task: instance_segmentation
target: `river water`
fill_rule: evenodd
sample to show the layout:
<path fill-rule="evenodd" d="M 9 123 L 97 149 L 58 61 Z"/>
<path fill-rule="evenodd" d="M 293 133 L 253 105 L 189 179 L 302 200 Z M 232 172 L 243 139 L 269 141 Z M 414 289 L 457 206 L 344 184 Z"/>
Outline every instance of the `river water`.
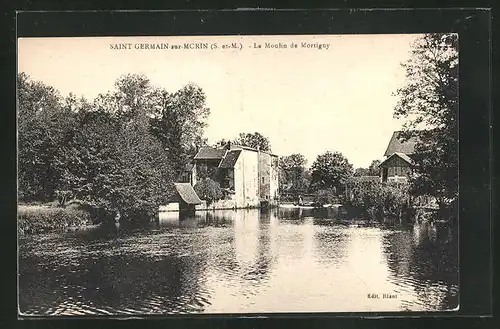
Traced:
<path fill-rule="evenodd" d="M 74 232 L 44 234 L 19 238 L 19 308 L 22 315 L 131 315 L 188 313 L 347 312 L 414 311 L 435 311 L 456 309 L 458 304 L 458 253 L 457 230 L 444 224 L 417 224 L 409 226 L 375 227 L 354 227 L 316 216 L 314 211 L 282 208 L 268 211 L 252 210 L 201 212 L 192 217 L 179 219 L 178 213 L 162 213 L 158 222 L 142 228 L 101 227 Z"/>

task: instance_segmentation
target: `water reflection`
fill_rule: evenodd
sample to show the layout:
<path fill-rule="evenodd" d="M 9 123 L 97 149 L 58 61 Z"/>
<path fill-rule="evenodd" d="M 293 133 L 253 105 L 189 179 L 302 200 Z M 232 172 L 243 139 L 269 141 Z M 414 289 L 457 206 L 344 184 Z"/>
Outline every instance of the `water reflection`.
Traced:
<path fill-rule="evenodd" d="M 83 315 L 190 313 L 273 312 L 295 312 L 437 310 L 454 308 L 458 303 L 457 244 L 457 228 L 423 223 L 410 228 L 351 227 L 338 225 L 335 217 L 309 209 L 280 209 L 263 210 L 238 210 L 199 212 L 188 216 L 163 212 L 157 221 L 148 227 L 123 227 L 117 232 L 107 227 L 63 234 L 46 234 L 22 238 L 20 242 L 19 281 L 21 311 L 26 314 Z M 395 293 L 399 298 L 391 300 L 375 300 L 366 298 L 368 293 Z"/>
<path fill-rule="evenodd" d="M 301 208 L 296 207 L 292 207 L 290 208 L 278 208 L 277 213 L 278 211 L 278 216 L 280 219 L 287 220 L 299 220 L 303 218 L 304 216 L 304 210 Z"/>
<path fill-rule="evenodd" d="M 403 230 L 394 232 L 385 237 L 384 249 L 388 262 L 389 269 L 393 275 L 389 278 L 395 283 L 403 288 L 412 299 L 405 301 L 407 308 L 416 305 L 425 310 L 437 308 L 447 308 L 452 309 L 458 307 L 458 245 L 457 241 L 458 233 L 455 227 L 446 225 L 440 228 L 435 224 L 425 223 L 415 224 L 411 230 Z"/>
<path fill-rule="evenodd" d="M 201 271 L 205 264 L 203 255 L 194 253 L 189 247 L 197 242 L 192 240 L 184 241 L 184 253 L 166 253 L 157 258 L 156 253 L 162 253 L 162 249 L 155 246 L 148 247 L 149 240 L 134 241 L 128 239 L 92 246 L 87 249 L 81 248 L 81 252 L 64 255 L 51 254 L 49 250 L 43 250 L 39 253 L 46 256 L 36 263 L 45 265 L 37 267 L 35 274 L 31 268 L 25 268 L 26 262 L 20 262 L 20 298 L 20 310 L 30 310 L 26 313 L 46 313 L 59 315 L 106 314 L 132 314 L 172 312 L 201 312 L 207 302 L 205 297 L 206 293 L 200 285 Z M 57 241 L 52 241 L 46 248 Z M 54 297 L 47 298 L 51 293 Z M 23 275 L 28 272 L 28 277 Z M 34 291 L 37 295 L 33 296 Z"/>
<path fill-rule="evenodd" d="M 345 231 L 340 227 L 334 229 L 318 226 L 314 233 L 315 251 L 317 255 L 318 262 L 336 265 L 343 263 L 347 254 L 346 243 L 347 245 L 347 236 Z"/>

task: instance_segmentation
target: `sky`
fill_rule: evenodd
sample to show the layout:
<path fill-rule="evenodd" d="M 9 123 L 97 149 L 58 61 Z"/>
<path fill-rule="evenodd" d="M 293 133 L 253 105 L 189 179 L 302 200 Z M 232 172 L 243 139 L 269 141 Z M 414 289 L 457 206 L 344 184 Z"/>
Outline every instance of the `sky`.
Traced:
<path fill-rule="evenodd" d="M 316 35 L 260 36 L 122 37 L 48 38 L 24 38 L 18 40 L 18 70 L 59 90 L 62 95 L 71 93 L 91 99 L 114 88 L 114 83 L 121 75 L 129 73 L 143 73 L 150 79 L 152 84 L 174 92 L 191 82 L 201 87 L 207 96 L 206 104 L 211 110 L 205 135 L 211 143 L 221 139 L 232 139 L 242 132 L 259 132 L 269 138 L 273 153 L 281 156 L 299 152 L 307 158 L 309 167 L 318 155 L 327 151 L 339 151 L 356 167 L 368 167 L 372 160 L 382 158 L 393 132 L 400 129 L 404 122 L 393 118 L 392 113 L 397 100 L 393 93 L 405 83 L 404 70 L 400 64 L 409 59 L 412 43 L 419 35 Z M 236 43 L 238 49 L 223 49 L 222 46 Z M 145 44 L 160 45 L 160 49 L 146 49 Z M 206 50 L 194 44 L 207 44 Z M 182 49 L 174 49 L 173 45 L 180 45 Z M 267 49 L 266 44 L 278 46 Z M 192 45 L 184 49 L 185 43 Z"/>

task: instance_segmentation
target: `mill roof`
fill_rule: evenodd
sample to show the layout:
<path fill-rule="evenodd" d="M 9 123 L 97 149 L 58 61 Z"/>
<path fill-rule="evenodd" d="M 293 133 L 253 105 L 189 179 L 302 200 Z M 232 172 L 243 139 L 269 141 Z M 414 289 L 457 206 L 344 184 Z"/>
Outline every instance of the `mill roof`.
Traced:
<path fill-rule="evenodd" d="M 195 156 L 194 159 L 213 160 L 220 160 L 224 157 L 226 150 L 222 149 L 218 149 L 210 147 L 202 147 Z"/>
<path fill-rule="evenodd" d="M 278 156 L 270 151 L 266 151 L 260 150 L 256 148 L 242 145 L 236 143 L 228 142 L 225 147 L 225 148 L 230 149 L 241 149 L 256 152 L 264 153 L 274 157 L 278 157 Z"/>
<path fill-rule="evenodd" d="M 226 154 L 224 158 L 221 162 L 219 166 L 221 168 L 233 168 L 235 165 L 242 151 L 240 150 L 229 150 Z"/>
<path fill-rule="evenodd" d="M 408 139 L 403 141 L 402 137 L 403 131 L 395 131 L 393 134 L 391 139 L 385 152 L 384 156 L 390 156 L 395 153 L 412 154 L 415 152 L 415 146 L 418 140 L 417 136 L 413 136 Z"/>

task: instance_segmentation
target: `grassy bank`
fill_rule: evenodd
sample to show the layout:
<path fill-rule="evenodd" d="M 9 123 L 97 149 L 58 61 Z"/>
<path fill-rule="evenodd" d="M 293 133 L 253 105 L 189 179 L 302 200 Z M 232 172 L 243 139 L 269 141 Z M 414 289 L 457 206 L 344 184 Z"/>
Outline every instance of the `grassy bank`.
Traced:
<path fill-rule="evenodd" d="M 70 206 L 63 208 L 50 205 L 32 205 L 22 204 L 18 206 L 18 231 L 20 235 L 25 235 L 43 233 L 53 231 L 57 231 L 66 229 L 70 227 L 80 227 L 90 225 L 93 223 L 90 212 L 75 206 Z"/>

